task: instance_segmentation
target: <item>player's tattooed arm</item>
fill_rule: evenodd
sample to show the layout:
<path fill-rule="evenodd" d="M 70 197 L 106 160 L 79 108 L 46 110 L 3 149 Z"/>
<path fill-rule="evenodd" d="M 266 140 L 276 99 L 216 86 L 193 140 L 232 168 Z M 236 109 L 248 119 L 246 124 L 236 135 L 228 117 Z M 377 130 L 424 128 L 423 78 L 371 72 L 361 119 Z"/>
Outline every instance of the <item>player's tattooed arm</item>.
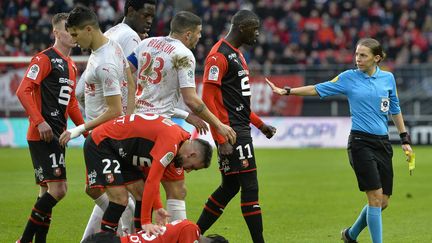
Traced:
<path fill-rule="evenodd" d="M 198 114 L 202 113 L 206 108 L 207 110 L 207 108 L 204 103 L 202 103 L 195 107 L 193 107 L 193 112 L 198 115 Z"/>

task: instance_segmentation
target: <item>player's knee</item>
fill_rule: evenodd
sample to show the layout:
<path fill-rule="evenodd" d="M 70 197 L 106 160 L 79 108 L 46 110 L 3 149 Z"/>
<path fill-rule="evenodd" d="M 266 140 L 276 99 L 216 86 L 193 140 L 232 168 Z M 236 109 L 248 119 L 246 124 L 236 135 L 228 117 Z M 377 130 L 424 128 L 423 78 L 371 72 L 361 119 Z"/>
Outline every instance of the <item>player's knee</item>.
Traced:
<path fill-rule="evenodd" d="M 102 190 L 98 188 L 91 188 L 87 186 L 86 185 L 85 191 L 87 195 L 94 199 L 97 199 L 98 198 L 104 193 L 103 190 Z"/>
<path fill-rule="evenodd" d="M 143 192 L 144 183 L 140 182 L 139 182 L 127 186 L 128 191 L 131 193 L 136 200 L 141 200 Z"/>
<path fill-rule="evenodd" d="M 50 184 L 48 187 L 48 188 L 47 192 L 51 195 L 58 201 L 59 201 L 65 197 L 67 192 L 67 184 L 65 183 L 58 183 L 54 184 Z"/>

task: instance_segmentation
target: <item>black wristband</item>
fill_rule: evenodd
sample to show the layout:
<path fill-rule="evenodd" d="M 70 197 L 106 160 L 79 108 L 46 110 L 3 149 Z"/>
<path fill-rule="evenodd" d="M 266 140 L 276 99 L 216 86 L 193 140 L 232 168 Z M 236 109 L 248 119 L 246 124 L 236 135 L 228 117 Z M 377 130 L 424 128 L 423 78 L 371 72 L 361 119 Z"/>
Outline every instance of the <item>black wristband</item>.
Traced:
<path fill-rule="evenodd" d="M 284 89 L 286 90 L 286 94 L 284 95 L 290 95 L 291 89 L 289 86 L 285 86 Z"/>
<path fill-rule="evenodd" d="M 409 144 L 410 146 L 411 142 L 410 135 L 406 132 L 401 133 L 399 134 L 401 141 L 402 144 Z"/>

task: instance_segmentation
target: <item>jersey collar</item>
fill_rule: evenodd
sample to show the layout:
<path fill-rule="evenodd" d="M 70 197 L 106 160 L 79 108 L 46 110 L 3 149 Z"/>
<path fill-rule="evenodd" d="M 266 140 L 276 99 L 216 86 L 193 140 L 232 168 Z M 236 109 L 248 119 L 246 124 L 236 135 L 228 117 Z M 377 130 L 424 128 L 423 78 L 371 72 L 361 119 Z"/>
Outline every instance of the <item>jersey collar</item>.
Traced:
<path fill-rule="evenodd" d="M 223 43 L 224 42 L 233 49 L 237 52 L 240 52 L 239 49 L 238 49 L 233 46 L 227 41 L 226 40 L 225 38 L 222 38 Z"/>
<path fill-rule="evenodd" d="M 358 69 L 357 70 L 363 78 L 370 78 L 377 79 L 379 74 L 380 74 L 381 70 L 378 66 L 376 66 L 376 70 L 372 76 L 370 76 L 367 74 Z"/>

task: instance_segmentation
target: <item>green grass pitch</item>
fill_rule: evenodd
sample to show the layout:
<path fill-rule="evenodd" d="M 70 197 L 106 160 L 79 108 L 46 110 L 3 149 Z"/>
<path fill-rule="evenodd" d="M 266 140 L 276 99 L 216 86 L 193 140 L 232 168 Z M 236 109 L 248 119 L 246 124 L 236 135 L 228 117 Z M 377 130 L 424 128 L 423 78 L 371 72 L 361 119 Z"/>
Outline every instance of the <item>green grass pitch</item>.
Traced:
<path fill-rule="evenodd" d="M 354 174 L 348 163 L 345 149 L 325 149 L 312 148 L 308 149 L 256 149 L 260 187 L 260 200 L 264 221 L 264 232 L 266 241 L 271 243 L 298 242 L 341 242 L 339 233 L 341 229 L 353 223 L 359 212 L 366 203 L 365 194 L 358 191 Z M 395 171 L 394 194 L 390 201 L 390 207 L 383 212 L 384 241 L 390 243 L 407 243 L 432 242 L 431 228 L 432 224 L 432 195 L 431 191 L 432 160 L 430 156 L 432 147 L 416 147 L 417 167 L 411 177 L 400 146 L 395 146 L 393 162 Z M 1 148 L 0 153 L 0 242 L 14 242 L 21 234 L 37 195 L 38 187 L 34 185 L 33 172 L 28 149 L 9 149 Z M 84 193 L 84 166 L 82 150 L 78 148 L 67 149 L 68 195 L 54 208 L 51 226 L 47 242 L 79 242 L 94 203 Z M 196 221 L 208 196 L 219 184 L 220 178 L 214 158 L 212 166 L 208 169 L 187 174 L 186 182 L 188 190 L 187 203 L 187 211 L 189 219 Z M 224 235 L 233 243 L 243 242 L 251 242 L 246 225 L 241 215 L 238 196 L 231 201 L 220 219 L 207 233 L 218 233 Z M 359 242 L 371 242 L 366 229 L 359 237 Z"/>

